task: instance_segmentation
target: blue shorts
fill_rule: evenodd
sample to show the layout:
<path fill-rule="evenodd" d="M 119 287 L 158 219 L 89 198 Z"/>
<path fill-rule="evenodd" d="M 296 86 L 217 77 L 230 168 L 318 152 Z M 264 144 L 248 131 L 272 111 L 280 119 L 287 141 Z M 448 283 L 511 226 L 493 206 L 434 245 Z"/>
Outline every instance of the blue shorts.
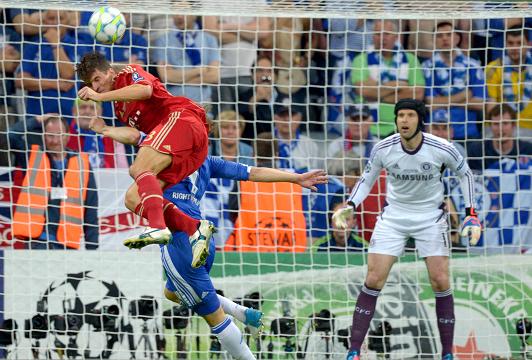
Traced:
<path fill-rule="evenodd" d="M 210 246 L 210 254 L 205 265 L 196 269 L 191 266 L 192 254 L 191 247 L 187 235 L 183 233 L 175 233 L 172 240 L 168 245 L 160 247 L 161 251 L 161 260 L 167 277 L 166 288 L 170 291 L 176 294 L 182 304 L 187 306 L 200 316 L 208 315 L 216 311 L 221 306 L 209 275 L 210 270 L 214 261 L 215 253 L 215 247 L 214 240 L 211 239 Z"/>

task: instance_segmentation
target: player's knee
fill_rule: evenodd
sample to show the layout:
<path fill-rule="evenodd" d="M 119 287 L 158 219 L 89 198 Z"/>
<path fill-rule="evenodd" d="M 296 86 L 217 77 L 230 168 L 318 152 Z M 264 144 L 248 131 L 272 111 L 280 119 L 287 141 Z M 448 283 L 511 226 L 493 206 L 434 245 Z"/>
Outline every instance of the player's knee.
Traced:
<path fill-rule="evenodd" d="M 384 286 L 386 279 L 386 278 L 377 272 L 374 272 L 368 271 L 365 282 L 366 286 L 373 289 L 382 289 Z"/>
<path fill-rule="evenodd" d="M 130 210 L 131 211 L 135 211 L 135 209 L 137 205 L 137 196 L 138 198 L 137 190 L 136 188 L 130 187 L 126 192 L 124 201 L 126 208 Z"/>
<path fill-rule="evenodd" d="M 176 303 L 180 303 L 179 299 L 178 298 L 175 293 L 171 291 L 166 288 L 164 290 L 164 296 L 169 300 Z"/>
<path fill-rule="evenodd" d="M 448 274 L 447 274 L 443 272 L 442 273 L 430 274 L 430 279 L 433 290 L 439 292 L 443 291 L 448 290 L 450 286 Z"/>

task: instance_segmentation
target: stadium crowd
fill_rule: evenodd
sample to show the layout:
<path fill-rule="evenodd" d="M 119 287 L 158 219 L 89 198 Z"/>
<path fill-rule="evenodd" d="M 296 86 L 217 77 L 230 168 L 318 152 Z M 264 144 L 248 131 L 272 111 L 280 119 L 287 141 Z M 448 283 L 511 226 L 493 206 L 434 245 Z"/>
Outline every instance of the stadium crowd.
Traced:
<path fill-rule="evenodd" d="M 344 202 L 365 165 L 374 144 L 395 131 L 393 107 L 397 100 L 405 97 L 425 100 L 429 113 L 426 131 L 453 142 L 479 176 L 480 208 L 486 228 L 485 239 L 477 246 L 514 252 L 532 251 L 531 190 L 532 162 L 532 17 L 482 20 L 391 20 L 272 18 L 125 14 L 128 28 L 123 39 L 112 45 L 96 44 L 87 29 L 89 12 L 4 8 L 0 13 L 0 166 L 18 168 L 23 174 L 13 177 L 13 204 L 22 204 L 18 195 L 21 183 L 27 184 L 24 173 L 36 160 L 30 156 L 39 147 L 50 150 L 51 135 L 71 134 L 62 140 L 67 156 L 44 165 L 54 175 L 69 169 L 68 158 L 78 155 L 86 159 L 91 169 L 127 168 L 137 150 L 94 134 L 88 126 L 91 117 L 100 116 L 114 125 L 112 104 L 81 101 L 75 96 L 82 83 L 75 77 L 75 66 L 85 53 L 95 50 L 104 54 L 118 68 L 128 63 L 140 64 L 163 81 L 172 94 L 189 97 L 207 108 L 212 124 L 210 154 L 252 166 L 269 166 L 301 172 L 318 168 L 326 169 L 332 178 L 315 193 L 294 193 L 291 202 L 299 202 L 304 219 L 304 238 L 292 241 L 317 251 L 363 251 L 383 204 L 384 174 L 352 221 L 356 229 L 349 234 L 334 228 L 330 221 L 331 212 Z M 237 215 L 246 210 L 248 193 L 240 191 L 241 184 L 225 179 L 213 179 L 202 205 L 205 215 L 220 228 L 216 245 L 227 250 L 241 250 L 242 242 L 234 228 L 258 227 L 258 223 L 246 223 Z M 82 194 L 87 211 L 83 220 L 86 249 L 98 248 L 97 214 L 98 200 L 93 176 L 89 176 Z M 456 180 L 448 170 L 445 174 L 453 241 L 457 250 L 466 249 L 458 234 L 463 208 Z M 13 235 L 37 241 L 36 249 L 58 241 L 57 226 L 31 230 L 37 233 Z M 284 229 L 276 231 L 274 243 L 264 244 L 257 239 L 251 250 L 276 251 L 276 241 L 291 232 L 274 219 L 266 226 Z M 43 219 L 60 221 L 57 206 L 66 194 L 57 193 L 48 206 L 57 208 Z M 261 194 L 260 203 L 276 203 L 275 194 Z M 79 243 L 62 242 L 69 248 L 79 248 Z M 13 217 L 25 218 L 14 210 Z"/>

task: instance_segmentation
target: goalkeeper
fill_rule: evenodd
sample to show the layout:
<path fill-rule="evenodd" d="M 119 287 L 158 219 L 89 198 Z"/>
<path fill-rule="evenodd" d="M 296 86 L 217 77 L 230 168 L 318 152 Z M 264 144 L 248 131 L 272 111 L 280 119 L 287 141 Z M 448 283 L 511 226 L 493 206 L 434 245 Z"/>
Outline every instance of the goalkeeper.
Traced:
<path fill-rule="evenodd" d="M 425 105 L 420 101 L 412 99 L 402 99 L 395 104 L 397 134 L 391 135 L 374 146 L 364 173 L 350 195 L 347 206 L 336 211 L 333 215 L 333 221 L 341 228 L 347 228 L 347 219 L 366 197 L 383 168 L 387 172 L 386 205 L 378 219 L 368 249 L 368 268 L 365 282 L 358 297 L 353 317 L 350 350 L 347 360 L 360 360 L 360 350 L 374 313 L 377 298 L 385 283 L 392 266 L 403 253 L 406 241 L 413 237 L 420 257 L 424 258 L 436 300 L 435 305 L 442 350 L 442 358 L 446 360 L 453 359 L 452 349 L 455 319 L 453 298 L 449 277 L 449 261 L 450 245 L 446 215 L 443 204 L 444 187 L 440 177 L 446 168 L 453 170 L 459 178 L 467 212 L 462 231 L 462 236 L 469 236 L 471 245 L 475 245 L 480 238 L 481 226 L 473 207 L 473 176 L 466 162 L 452 144 L 441 138 L 422 132 L 426 112 Z"/>
<path fill-rule="evenodd" d="M 210 278 L 209 272 L 214 261 L 215 251 L 214 239 L 210 238 L 210 250 L 205 265 L 195 268 L 191 265 L 192 251 L 190 242 L 185 241 L 189 236 L 183 232 L 174 232 L 169 244 L 160 246 L 162 262 L 167 278 L 164 294 L 169 300 L 185 305 L 204 318 L 224 348 L 235 359 L 247 360 L 255 358 L 242 338 L 240 330 L 226 314 L 230 314 L 250 327 L 255 333 L 262 325 L 262 313 L 258 311 L 238 305 L 230 300 L 217 294 Z M 199 203 L 206 190 L 211 178 L 224 178 L 228 179 L 261 182 L 291 182 L 314 191 L 318 190 L 315 185 L 326 183 L 328 179 L 324 171 L 316 170 L 301 174 L 261 167 L 252 167 L 214 157 L 208 156 L 199 169 L 179 183 L 166 188 L 162 196 L 171 202 L 165 206 L 174 206 L 192 218 L 201 219 Z M 102 133 L 120 142 L 136 145 L 143 141 L 145 136 L 135 129 L 126 127 L 108 127 L 100 118 L 93 118 L 90 125 L 91 129 L 98 133 Z M 131 248 L 140 248 L 153 243 L 140 238 L 127 239 L 123 244 Z"/>

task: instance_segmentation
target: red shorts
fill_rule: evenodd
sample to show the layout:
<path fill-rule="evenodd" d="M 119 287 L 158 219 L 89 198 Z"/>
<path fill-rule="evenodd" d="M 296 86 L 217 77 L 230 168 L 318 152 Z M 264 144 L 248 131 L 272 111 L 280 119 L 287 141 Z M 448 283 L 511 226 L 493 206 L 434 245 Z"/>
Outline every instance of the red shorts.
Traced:
<path fill-rule="evenodd" d="M 208 137 L 205 117 L 198 113 L 187 109 L 182 110 L 170 113 L 167 119 L 159 124 L 154 129 L 139 146 L 148 146 L 156 150 L 161 153 L 172 155 L 172 163 L 157 175 L 157 178 L 166 182 L 168 186 L 176 184 L 180 182 L 198 169 L 204 162 L 208 154 Z"/>

